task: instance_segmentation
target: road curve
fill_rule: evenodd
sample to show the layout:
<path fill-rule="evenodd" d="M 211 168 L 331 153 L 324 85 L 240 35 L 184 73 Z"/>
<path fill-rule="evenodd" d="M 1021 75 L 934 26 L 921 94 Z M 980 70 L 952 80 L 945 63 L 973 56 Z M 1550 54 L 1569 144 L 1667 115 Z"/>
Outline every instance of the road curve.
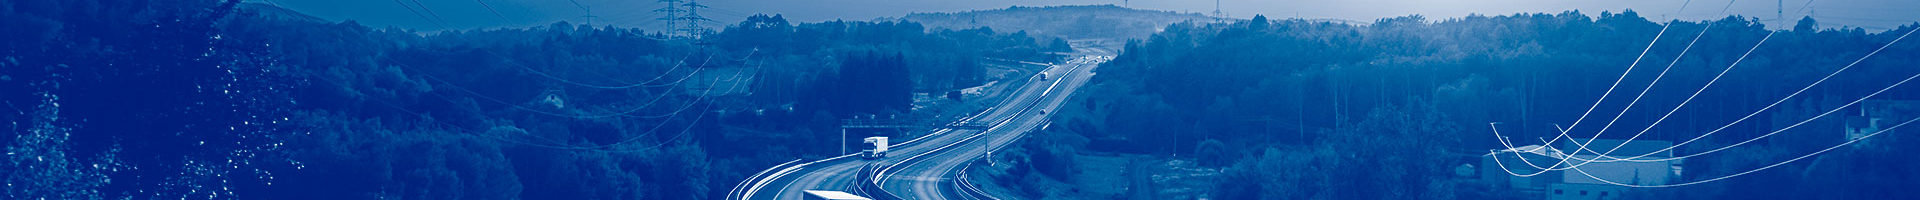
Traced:
<path fill-rule="evenodd" d="M 963 166 L 996 151 L 1022 137 L 1030 131 L 1038 129 L 1045 124 L 1050 114 L 1064 103 L 1069 95 L 1086 83 L 1092 74 L 1091 70 L 1112 55 L 1096 49 L 1080 50 L 1085 54 L 1065 64 L 1054 67 L 1061 71 L 1057 80 L 1048 82 L 1046 89 L 1039 90 L 1038 99 L 997 109 L 1014 111 L 1014 116 L 986 130 L 973 139 L 951 144 L 946 148 L 908 158 L 881 170 L 880 187 L 893 194 L 908 199 L 974 199 L 960 190 L 955 179 L 959 177 Z"/>
<path fill-rule="evenodd" d="M 1000 124 L 986 130 L 939 130 L 932 134 L 894 146 L 886 159 L 865 160 L 850 156 L 843 156 L 791 165 L 777 169 L 768 169 L 771 173 L 759 180 L 747 180 L 741 193 L 737 196 L 741 199 L 763 200 L 768 199 L 802 199 L 803 190 L 825 190 L 848 191 L 855 186 L 856 176 L 864 165 L 875 164 L 879 166 L 894 166 L 898 164 L 912 164 L 930 160 L 971 160 L 979 156 L 970 156 L 963 158 L 947 158 L 933 154 L 953 149 L 974 149 L 984 155 L 983 147 L 969 141 L 989 141 L 1009 142 L 1013 137 L 988 137 L 997 130 L 1009 130 L 1011 126 L 1031 127 L 1035 119 L 1045 119 L 1037 112 L 1026 112 L 1042 101 L 1046 105 L 1056 106 L 1072 89 L 1060 89 L 1064 87 L 1076 87 L 1090 77 L 1088 72 L 1096 62 L 1089 59 L 1077 59 L 1072 62 L 1047 68 L 1044 72 L 1058 77 L 1048 77 L 1044 80 L 1037 79 L 1017 88 L 1004 101 L 982 113 L 961 120 L 966 121 L 996 123 Z M 917 172 L 922 168 L 892 168 L 898 170 Z M 904 197 L 919 199 L 905 193 L 893 192 Z M 938 156 L 942 159 L 927 159 Z M 902 163 L 916 157 L 909 163 Z"/>

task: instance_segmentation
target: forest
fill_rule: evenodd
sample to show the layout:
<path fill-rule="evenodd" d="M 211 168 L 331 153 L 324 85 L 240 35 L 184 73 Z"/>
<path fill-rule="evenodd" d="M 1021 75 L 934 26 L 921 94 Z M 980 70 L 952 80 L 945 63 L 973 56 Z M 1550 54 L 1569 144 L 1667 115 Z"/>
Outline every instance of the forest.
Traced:
<path fill-rule="evenodd" d="M 1180 23 L 1146 39 L 1129 41 L 1120 56 L 1100 66 L 1089 85 L 1054 116 L 1052 126 L 1002 158 L 1023 165 L 999 174 L 996 180 L 1038 198 L 1074 198 L 1102 181 L 1079 175 L 1114 170 L 1102 155 L 1146 155 L 1149 159 L 1195 162 L 1205 175 L 1195 193 L 1217 199 L 1520 199 L 1512 190 L 1475 181 L 1456 170 L 1479 163 L 1479 156 L 1500 146 L 1495 127 L 1517 145 L 1540 143 L 1586 115 L 1584 125 L 1567 130 L 1574 137 L 1590 137 L 1610 126 L 1599 138 L 1625 139 L 1642 131 L 1641 140 L 1683 141 L 1719 128 L 1726 130 L 1676 150 L 1678 154 L 1700 152 L 1779 132 L 1748 145 L 1688 159 L 1681 181 L 1714 178 L 1758 168 L 1846 142 L 1842 116 L 1864 115 L 1854 100 L 1920 100 L 1920 87 L 1900 86 L 1902 79 L 1920 72 L 1920 42 L 1895 42 L 1920 24 L 1875 31 L 1846 27 L 1821 27 L 1814 18 L 1785 21 L 1733 16 L 1707 21 L 1655 21 L 1631 10 L 1590 15 L 1576 11 L 1454 18 L 1435 20 L 1416 15 L 1382 19 L 1363 25 L 1256 17 L 1227 24 Z M 1907 127 L 1871 139 L 1865 148 L 1847 148 L 1740 177 L 1693 186 L 1645 190 L 1628 197 L 1652 199 L 1913 199 L 1910 179 L 1920 164 L 1904 153 L 1920 149 L 1920 145 L 1905 142 L 1919 132 Z M 1124 168 L 1132 192 L 1174 185 L 1160 180 L 1184 174 L 1157 173 L 1132 165 Z M 1078 198 L 1160 198 L 1164 196 L 1121 195 Z M 1763 109 L 1749 121 L 1739 119 Z"/>
<path fill-rule="evenodd" d="M 228 0 L 168 1 L 0 1 L 0 57 L 0 101 L 4 101 L 6 163 L 1 165 L 7 199 L 212 198 L 285 199 L 716 199 L 741 179 L 761 169 L 794 159 L 832 156 L 838 146 L 831 142 L 792 142 L 837 137 L 838 119 L 854 116 L 932 112 L 916 108 L 915 95 L 944 93 L 991 82 L 984 59 L 1051 62 L 1070 49 L 1061 40 L 981 29 L 931 29 L 911 21 L 835 21 L 795 24 L 778 15 L 755 15 L 708 36 L 678 36 L 647 30 L 556 22 L 546 26 L 428 32 L 365 26 L 352 21 L 334 22 L 267 5 Z"/>

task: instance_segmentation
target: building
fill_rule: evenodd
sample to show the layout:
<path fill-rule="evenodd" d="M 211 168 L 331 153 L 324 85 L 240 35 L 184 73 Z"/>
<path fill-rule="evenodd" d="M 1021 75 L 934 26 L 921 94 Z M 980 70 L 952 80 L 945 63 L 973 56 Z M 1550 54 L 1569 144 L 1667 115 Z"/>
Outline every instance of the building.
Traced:
<path fill-rule="evenodd" d="M 1844 117 L 1845 121 L 1844 130 L 1844 141 L 1851 141 L 1865 137 L 1870 134 L 1884 130 L 1894 125 L 1911 119 L 1920 113 L 1920 101 L 1906 100 L 1870 100 L 1861 102 L 1856 111 Z M 1853 144 L 1852 147 L 1859 148 L 1876 146 L 1872 140 L 1862 140 Z"/>
<path fill-rule="evenodd" d="M 1549 188 L 1551 183 L 1561 182 L 1562 176 L 1561 171 L 1554 171 L 1542 172 L 1539 168 L 1549 166 L 1561 161 L 1565 155 L 1555 149 L 1540 145 L 1530 145 L 1507 149 L 1496 150 L 1483 156 L 1479 169 L 1481 176 L 1481 180 L 1493 185 L 1502 185 L 1528 193 L 1540 193 L 1545 191 Z M 1511 174 L 1537 174 L 1533 176 L 1516 176 Z"/>
<path fill-rule="evenodd" d="M 1497 150 L 1483 156 L 1482 180 L 1553 200 L 1568 199 L 1616 199 L 1631 188 L 1614 184 L 1641 185 L 1654 185 L 1667 184 L 1678 179 L 1683 169 L 1682 160 L 1654 161 L 1586 162 L 1599 158 L 1599 153 L 1606 152 L 1610 158 L 1615 158 L 1648 155 L 1634 160 L 1670 158 L 1674 156 L 1669 148 L 1674 146 L 1672 142 L 1641 140 L 1632 141 L 1604 139 L 1567 139 L 1547 146 L 1533 145 Z M 1558 166 L 1564 167 L 1576 164 L 1580 166 L 1568 169 L 1543 172 L 1538 168 L 1553 166 L 1563 160 L 1569 162 Z M 1508 171 L 1520 174 L 1539 174 L 1534 176 L 1526 177 L 1511 175 Z M 1579 150 L 1579 144 L 1587 144 L 1587 150 Z"/>

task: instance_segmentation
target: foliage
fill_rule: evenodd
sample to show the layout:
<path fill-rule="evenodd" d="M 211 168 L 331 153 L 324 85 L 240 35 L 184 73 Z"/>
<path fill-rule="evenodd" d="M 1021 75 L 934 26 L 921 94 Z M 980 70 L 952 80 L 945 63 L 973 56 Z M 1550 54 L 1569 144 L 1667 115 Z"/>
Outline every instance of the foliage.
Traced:
<path fill-rule="evenodd" d="M 1433 150 L 1452 145 L 1450 135 L 1460 134 L 1457 128 L 1445 123 L 1446 118 L 1426 103 L 1414 102 L 1407 107 L 1390 107 L 1374 109 L 1356 126 L 1338 131 L 1339 133 L 1296 151 L 1268 148 L 1260 156 L 1240 161 L 1226 170 L 1226 181 L 1220 183 L 1219 197 L 1234 199 L 1452 199 L 1456 180 L 1449 179 L 1451 162 L 1443 152 Z"/>
<path fill-rule="evenodd" d="M 13 110 L 12 123 L 35 125 L 10 129 L 8 149 L 20 151 L 9 158 L 34 158 L 35 162 L 13 162 L 9 168 L 25 169 L 8 177 L 9 184 L 64 190 L 72 195 L 31 192 L 8 193 L 11 198 L 220 198 L 258 194 L 259 188 L 272 183 L 277 169 L 289 164 L 279 151 L 283 138 L 300 128 L 286 125 L 294 101 L 285 90 L 293 85 L 259 43 L 235 40 L 217 25 L 229 17 L 238 1 L 11 1 L 0 4 L 0 24 L 6 24 L 4 64 L 0 64 L 0 98 Z M 49 163 L 41 163 L 43 158 L 55 159 Z M 42 105 L 43 110 L 25 106 Z"/>
<path fill-rule="evenodd" d="M 1065 5 L 1037 7 L 1015 6 L 1000 9 L 947 13 L 913 13 L 901 18 L 925 23 L 929 26 L 953 29 L 984 27 L 1002 30 L 1023 30 L 1044 38 L 1095 39 L 1107 38 L 1118 39 L 1135 39 L 1149 37 L 1168 24 L 1190 21 L 1215 21 L 1221 19 L 1198 13 L 1184 13 L 1169 11 L 1143 10 L 1128 8 L 1117 5 Z"/>
<path fill-rule="evenodd" d="M 1091 138 L 1087 150 L 1175 156 L 1194 151 L 1203 162 L 1224 148 L 1234 161 L 1218 193 L 1227 199 L 1260 198 L 1400 198 L 1495 197 L 1512 195 L 1482 193 L 1485 187 L 1461 185 L 1440 177 L 1465 161 L 1432 158 L 1472 153 L 1500 147 L 1486 124 L 1498 121 L 1501 133 L 1519 143 L 1549 138 L 1581 118 L 1571 137 L 1627 138 L 1645 132 L 1638 140 L 1682 141 L 1726 125 L 1792 94 L 1860 58 L 1920 24 L 1874 33 L 1857 28 L 1821 29 L 1805 18 L 1793 29 L 1773 31 L 1756 19 L 1735 16 L 1717 20 L 1652 22 L 1631 11 L 1590 15 L 1573 11 L 1555 14 L 1478 15 L 1433 21 L 1420 16 L 1381 19 L 1365 26 L 1296 19 L 1243 21 L 1217 24 L 1181 23 L 1149 38 L 1127 42 L 1120 56 L 1102 65 L 1084 92 L 1053 117 L 1064 132 Z M 1676 153 L 1696 152 L 1752 138 L 1807 120 L 1807 124 L 1749 145 L 1765 151 L 1729 151 L 1693 160 L 1737 160 L 1689 162 L 1687 178 L 1715 177 L 1792 158 L 1763 152 L 1810 152 L 1842 142 L 1840 115 L 1860 115 L 1847 109 L 1825 117 L 1814 117 L 1919 72 L 1903 66 L 1920 60 L 1906 55 L 1920 50 L 1920 43 L 1900 42 L 1792 98 Z M 1759 184 L 1775 180 L 1819 178 L 1791 173 L 1807 167 L 1796 164 L 1769 170 L 1774 172 L 1700 186 Z M 1920 87 L 1896 87 L 1872 99 L 1920 99 Z M 1861 158 L 1838 152 L 1819 163 Z M 1380 188 L 1385 192 L 1361 193 L 1348 188 Z M 1853 179 L 1834 183 L 1868 184 L 1875 180 Z"/>
<path fill-rule="evenodd" d="M 581 26 L 562 22 L 542 27 L 421 33 L 400 29 L 373 29 L 352 21 L 328 22 L 268 5 L 205 1 L 10 1 L 0 4 L 0 46 L 0 99 L 7 105 L 6 162 L 1 166 L 9 199 L 51 198 L 492 199 L 710 199 L 760 168 L 799 157 L 820 157 L 833 152 L 834 144 L 791 142 L 811 138 L 828 138 L 838 120 L 834 113 L 879 112 L 830 109 L 852 101 L 827 99 L 838 93 L 806 94 L 817 91 L 868 91 L 889 110 L 906 111 L 914 93 L 983 84 L 980 57 L 1042 62 L 1057 57 L 1039 52 L 1045 45 L 1023 35 L 970 29 L 929 31 L 912 22 L 837 22 L 790 24 L 777 16 L 760 16 L 712 36 L 698 39 L 666 39 L 639 29 Z M 833 77 L 858 77 L 859 85 L 832 85 Z M 856 52 L 884 52 L 889 55 L 855 56 Z"/>

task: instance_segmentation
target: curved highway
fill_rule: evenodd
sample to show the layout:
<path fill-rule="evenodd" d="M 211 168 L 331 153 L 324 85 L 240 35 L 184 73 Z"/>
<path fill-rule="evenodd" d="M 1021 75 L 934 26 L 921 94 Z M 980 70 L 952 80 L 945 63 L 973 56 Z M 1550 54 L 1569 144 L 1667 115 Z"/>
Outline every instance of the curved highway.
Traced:
<path fill-rule="evenodd" d="M 1052 76 L 1043 80 L 1037 79 L 1017 88 L 1004 101 L 984 112 L 961 120 L 992 123 L 991 127 L 984 130 L 940 130 L 923 137 L 894 145 L 885 159 L 865 160 L 850 155 L 778 166 L 765 172 L 766 176 L 743 182 L 738 193 L 728 195 L 733 199 L 802 199 L 803 190 L 855 191 L 857 175 L 861 174 L 862 167 L 873 164 L 881 171 L 880 186 L 889 193 L 909 199 L 938 199 L 961 198 L 952 195 L 963 195 L 952 189 L 955 185 L 951 178 L 957 176 L 957 168 L 1007 144 L 1045 123 L 1047 111 L 1055 110 L 1066 98 L 1089 78 L 1094 67 L 1112 56 L 1111 50 L 1093 48 L 1077 48 L 1077 55 L 1067 63 L 1051 66 L 1043 71 Z"/>
<path fill-rule="evenodd" d="M 957 143 L 940 150 L 904 160 L 881 170 L 880 187 L 893 194 L 908 199 L 975 199 L 980 197 L 961 192 L 960 186 L 956 180 L 963 172 L 962 167 L 1006 146 L 1033 130 L 1041 128 L 1048 120 L 1051 112 L 1066 102 L 1067 97 L 1083 85 L 1092 74 L 1091 70 L 1112 55 L 1101 49 L 1083 49 L 1081 56 L 1065 64 L 1054 67 L 1065 71 L 1058 80 L 1049 82 L 1046 89 L 1035 91 L 1039 97 L 1023 104 L 1004 105 L 995 109 L 1015 111 L 1014 117 L 986 130 L 973 139 Z"/>

